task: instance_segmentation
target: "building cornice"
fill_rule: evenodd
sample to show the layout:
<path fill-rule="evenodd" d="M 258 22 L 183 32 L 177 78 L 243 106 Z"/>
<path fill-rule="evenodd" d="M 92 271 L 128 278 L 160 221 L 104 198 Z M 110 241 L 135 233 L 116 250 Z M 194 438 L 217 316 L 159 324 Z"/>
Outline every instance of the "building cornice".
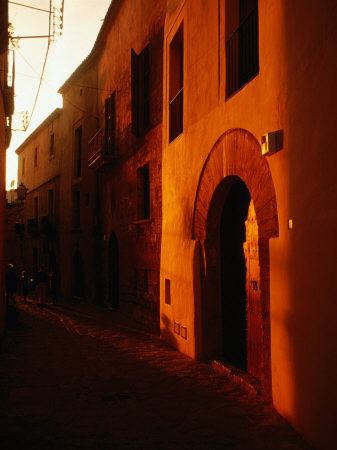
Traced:
<path fill-rule="evenodd" d="M 117 15 L 119 6 L 122 4 L 123 0 L 112 0 L 103 22 L 102 26 L 99 32 L 93 47 L 90 53 L 82 62 L 59 89 L 58 92 L 63 95 L 70 87 L 74 82 L 77 79 L 97 60 L 104 48 L 104 44 L 108 33 Z"/>
<path fill-rule="evenodd" d="M 30 142 L 45 128 L 58 117 L 59 117 L 62 111 L 62 108 L 57 108 L 36 128 L 27 138 L 15 151 L 15 153 L 19 155 Z"/>

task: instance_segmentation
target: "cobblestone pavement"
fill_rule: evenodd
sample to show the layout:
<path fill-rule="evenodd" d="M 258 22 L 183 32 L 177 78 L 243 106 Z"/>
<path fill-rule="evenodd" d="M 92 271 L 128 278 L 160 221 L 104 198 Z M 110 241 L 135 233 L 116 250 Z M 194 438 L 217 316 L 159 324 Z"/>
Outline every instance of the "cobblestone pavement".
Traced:
<path fill-rule="evenodd" d="M 206 364 L 196 362 L 165 345 L 158 337 L 141 330 L 126 319 L 121 313 L 92 305 L 66 302 L 56 306 L 40 307 L 30 302 L 18 305 L 20 311 L 19 324 L 7 331 L 0 353 L 0 446 L 1 450 L 16 449 L 66 450 L 71 449 L 202 449 L 309 449 L 306 444 L 283 419 L 267 404 Z"/>

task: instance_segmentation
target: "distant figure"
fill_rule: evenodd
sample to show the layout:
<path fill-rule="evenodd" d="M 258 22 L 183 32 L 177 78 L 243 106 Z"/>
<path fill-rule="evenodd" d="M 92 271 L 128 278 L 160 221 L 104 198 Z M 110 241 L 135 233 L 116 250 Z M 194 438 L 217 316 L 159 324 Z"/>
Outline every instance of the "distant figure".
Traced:
<path fill-rule="evenodd" d="M 25 302 L 27 301 L 28 290 L 29 280 L 27 273 L 25 270 L 22 270 L 20 276 L 20 281 L 22 297 L 22 301 Z"/>
<path fill-rule="evenodd" d="M 17 279 L 16 270 L 13 264 L 9 264 L 6 266 L 5 277 L 5 284 L 6 296 L 7 304 L 9 305 L 13 305 L 15 301 L 15 293 L 17 289 Z"/>
<path fill-rule="evenodd" d="M 58 295 L 58 285 L 57 274 L 56 269 L 55 269 L 52 267 L 48 276 L 49 284 L 49 290 L 51 298 L 52 298 L 53 304 L 56 304 Z"/>
<path fill-rule="evenodd" d="M 43 265 L 41 265 L 38 272 L 37 276 L 38 294 L 38 305 L 43 306 L 41 305 L 45 305 L 46 296 L 47 282 L 48 280 L 46 271 Z"/>

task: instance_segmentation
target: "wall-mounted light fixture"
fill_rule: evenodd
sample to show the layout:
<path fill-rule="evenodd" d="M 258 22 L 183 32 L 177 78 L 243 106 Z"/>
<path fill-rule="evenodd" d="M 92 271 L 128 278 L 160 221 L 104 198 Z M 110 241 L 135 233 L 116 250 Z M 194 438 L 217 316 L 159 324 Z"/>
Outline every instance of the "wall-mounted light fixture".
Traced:
<path fill-rule="evenodd" d="M 262 135 L 260 139 L 261 151 L 262 156 L 270 156 L 283 149 L 283 145 L 284 135 L 283 130 L 278 130 L 273 132 L 269 132 L 264 135 Z"/>
<path fill-rule="evenodd" d="M 23 205 L 23 203 L 26 199 L 28 188 L 21 182 L 19 186 L 18 186 L 16 190 L 17 196 L 17 200 L 13 202 L 9 203 L 6 204 L 7 207 L 10 208 Z"/>

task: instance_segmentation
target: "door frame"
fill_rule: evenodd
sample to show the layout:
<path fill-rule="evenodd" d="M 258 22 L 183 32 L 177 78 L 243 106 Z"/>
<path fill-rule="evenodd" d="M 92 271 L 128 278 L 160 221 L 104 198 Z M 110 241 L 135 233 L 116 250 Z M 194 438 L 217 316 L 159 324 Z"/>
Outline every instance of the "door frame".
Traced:
<path fill-rule="evenodd" d="M 255 209 L 258 227 L 258 243 L 261 287 L 260 300 L 262 316 L 261 387 L 264 397 L 271 397 L 270 331 L 270 284 L 269 261 L 269 239 L 279 235 L 276 195 L 271 173 L 265 157 L 261 156 L 260 144 L 250 132 L 242 129 L 232 129 L 223 134 L 214 145 L 209 154 L 203 167 L 199 180 L 195 201 L 193 219 L 192 238 L 199 243 L 201 270 L 195 275 L 199 280 L 201 294 L 200 319 L 196 318 L 195 334 L 196 338 L 196 354 L 203 359 L 212 359 L 221 353 L 222 340 L 221 309 L 220 238 L 220 220 L 224 201 L 232 185 L 237 177 L 241 178 L 249 190 Z"/>

